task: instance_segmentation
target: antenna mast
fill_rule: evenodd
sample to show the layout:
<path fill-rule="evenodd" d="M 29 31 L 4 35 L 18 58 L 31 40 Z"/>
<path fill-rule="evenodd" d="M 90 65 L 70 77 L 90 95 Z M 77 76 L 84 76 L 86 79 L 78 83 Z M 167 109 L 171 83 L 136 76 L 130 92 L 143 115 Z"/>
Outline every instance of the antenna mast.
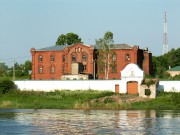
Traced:
<path fill-rule="evenodd" d="M 168 51 L 168 44 L 167 31 L 167 17 L 166 19 L 167 15 L 165 11 L 164 18 L 164 27 L 163 40 L 163 54 L 167 53 Z"/>

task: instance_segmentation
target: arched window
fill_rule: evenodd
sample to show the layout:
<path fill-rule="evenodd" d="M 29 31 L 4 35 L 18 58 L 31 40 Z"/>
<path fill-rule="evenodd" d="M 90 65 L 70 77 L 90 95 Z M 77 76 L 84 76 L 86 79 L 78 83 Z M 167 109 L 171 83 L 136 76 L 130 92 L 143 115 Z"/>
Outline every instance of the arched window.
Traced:
<path fill-rule="evenodd" d="M 39 65 L 41 66 L 38 66 L 38 73 L 41 74 L 43 73 L 43 66 Z"/>
<path fill-rule="evenodd" d="M 115 54 L 113 54 L 112 58 L 113 62 L 117 60 L 116 59 L 117 55 Z"/>
<path fill-rule="evenodd" d="M 72 55 L 72 62 L 76 62 L 76 56 L 74 55 Z"/>
<path fill-rule="evenodd" d="M 56 66 L 52 65 L 50 67 L 50 73 L 53 74 L 55 73 L 55 67 Z"/>
<path fill-rule="evenodd" d="M 50 61 L 53 62 L 55 61 L 55 56 L 53 55 L 50 56 Z"/>
<path fill-rule="evenodd" d="M 85 62 L 87 61 L 87 58 L 85 54 L 82 56 L 82 61 Z"/>
<path fill-rule="evenodd" d="M 65 55 L 62 56 L 62 61 L 65 62 Z"/>
<path fill-rule="evenodd" d="M 130 61 L 130 54 L 126 54 L 126 55 L 125 58 L 126 56 L 126 61 Z"/>
<path fill-rule="evenodd" d="M 41 62 L 43 61 L 43 56 L 41 55 L 38 56 L 38 61 Z"/>
<path fill-rule="evenodd" d="M 87 70 L 87 66 L 85 65 L 83 65 L 85 72 Z"/>
<path fill-rule="evenodd" d="M 112 69 L 111 67 L 112 73 L 116 73 L 117 71 L 117 65 L 116 64 L 112 65 Z"/>

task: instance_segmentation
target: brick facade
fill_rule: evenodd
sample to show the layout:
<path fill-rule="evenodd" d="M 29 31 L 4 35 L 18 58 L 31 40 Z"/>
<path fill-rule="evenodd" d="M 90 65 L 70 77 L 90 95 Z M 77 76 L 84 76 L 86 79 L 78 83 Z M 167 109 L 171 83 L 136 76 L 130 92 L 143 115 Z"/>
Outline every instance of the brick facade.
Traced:
<path fill-rule="evenodd" d="M 44 79 L 42 80 L 55 79 L 61 79 L 62 74 L 63 75 L 72 74 L 72 63 L 78 63 L 83 66 L 84 70 L 80 73 L 83 74 L 87 74 L 91 76 L 93 78 L 99 79 L 103 79 L 104 77 L 104 73 L 100 71 L 100 69 L 97 62 L 96 61 L 98 58 L 96 46 L 92 45 L 86 45 L 78 43 L 78 44 L 67 46 L 53 46 L 45 48 L 39 49 L 37 49 L 31 48 L 32 62 L 32 72 L 31 79 L 34 80 L 39 80 Z M 120 72 L 123 68 L 124 69 L 127 64 L 132 63 L 138 64 L 140 68 L 144 70 L 146 74 L 151 74 L 152 66 L 152 58 L 151 53 L 147 52 L 149 51 L 144 49 L 139 49 L 138 45 L 133 47 L 123 44 L 116 44 L 112 50 L 115 55 L 113 59 L 114 64 L 115 66 L 113 70 L 112 67 L 109 71 L 108 78 L 111 79 L 118 79 L 121 77 Z"/>

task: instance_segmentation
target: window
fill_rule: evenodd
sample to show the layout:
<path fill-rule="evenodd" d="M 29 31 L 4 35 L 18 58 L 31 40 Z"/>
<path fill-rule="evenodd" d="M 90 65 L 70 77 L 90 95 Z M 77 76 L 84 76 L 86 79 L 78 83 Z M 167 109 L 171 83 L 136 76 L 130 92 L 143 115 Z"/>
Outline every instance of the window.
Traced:
<path fill-rule="evenodd" d="M 53 62 L 55 61 L 55 56 L 53 55 L 50 56 L 50 61 Z"/>
<path fill-rule="evenodd" d="M 78 46 L 78 52 L 82 51 L 81 50 L 80 46 L 79 48 Z"/>
<path fill-rule="evenodd" d="M 62 56 L 62 61 L 65 62 L 65 55 Z"/>
<path fill-rule="evenodd" d="M 113 61 L 117 61 L 116 60 L 117 55 L 115 54 L 113 54 L 112 59 Z"/>
<path fill-rule="evenodd" d="M 53 74 L 55 73 L 55 68 L 56 67 L 52 66 L 50 68 L 50 73 Z"/>
<path fill-rule="evenodd" d="M 62 69 L 62 73 L 65 73 L 65 66 L 63 64 Z"/>
<path fill-rule="evenodd" d="M 84 66 L 84 70 L 88 70 L 87 69 L 86 65 L 82 65 Z"/>
<path fill-rule="evenodd" d="M 38 68 L 38 73 L 41 74 L 43 73 L 43 68 L 44 67 L 40 66 Z"/>
<path fill-rule="evenodd" d="M 41 55 L 38 56 L 38 61 L 41 62 L 43 61 L 43 56 Z"/>
<path fill-rule="evenodd" d="M 126 61 L 130 61 L 130 54 L 126 54 Z"/>
<path fill-rule="evenodd" d="M 112 69 L 112 73 L 116 73 L 117 71 L 117 66 L 118 65 L 114 64 L 111 69 Z"/>
<path fill-rule="evenodd" d="M 87 61 L 87 58 L 85 54 L 82 56 L 82 61 L 85 62 Z"/>
<path fill-rule="evenodd" d="M 76 62 L 76 56 L 74 55 L 72 55 L 72 62 Z"/>

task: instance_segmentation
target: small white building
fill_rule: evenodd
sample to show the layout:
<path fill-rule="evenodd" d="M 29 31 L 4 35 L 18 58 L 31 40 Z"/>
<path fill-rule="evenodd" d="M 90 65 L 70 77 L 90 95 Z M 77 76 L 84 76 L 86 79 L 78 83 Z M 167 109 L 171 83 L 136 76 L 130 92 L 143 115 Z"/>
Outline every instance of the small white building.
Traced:
<path fill-rule="evenodd" d="M 136 94 L 138 94 L 140 91 L 140 86 L 144 77 L 144 71 L 140 68 L 139 67 L 137 64 L 131 63 L 132 64 L 128 64 L 121 72 L 121 78 L 120 89 L 120 93 Z"/>

